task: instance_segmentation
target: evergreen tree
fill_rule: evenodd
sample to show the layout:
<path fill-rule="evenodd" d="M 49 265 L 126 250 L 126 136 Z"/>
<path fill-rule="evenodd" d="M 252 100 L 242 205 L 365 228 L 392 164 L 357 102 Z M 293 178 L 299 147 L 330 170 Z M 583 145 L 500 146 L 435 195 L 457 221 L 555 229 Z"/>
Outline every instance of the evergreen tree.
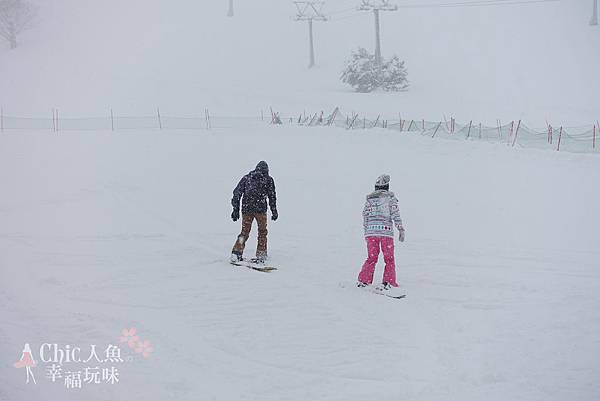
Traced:
<path fill-rule="evenodd" d="M 351 86 L 358 92 L 368 93 L 380 88 L 386 91 L 399 91 L 408 88 L 407 72 L 403 62 L 396 55 L 389 61 L 382 60 L 380 66 L 377 62 L 375 56 L 363 48 L 359 48 L 358 50 L 352 53 L 341 76 L 341 80 Z"/>

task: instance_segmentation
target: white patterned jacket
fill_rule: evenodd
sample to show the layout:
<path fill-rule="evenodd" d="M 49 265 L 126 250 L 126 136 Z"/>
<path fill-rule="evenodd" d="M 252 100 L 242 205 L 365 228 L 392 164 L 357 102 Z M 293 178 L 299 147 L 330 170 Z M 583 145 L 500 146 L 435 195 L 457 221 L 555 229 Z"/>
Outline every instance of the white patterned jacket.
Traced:
<path fill-rule="evenodd" d="M 393 192 L 385 190 L 377 190 L 367 195 L 363 213 L 364 237 L 381 236 L 394 237 L 394 224 L 399 231 L 404 231 L 398 205 L 398 201 Z"/>

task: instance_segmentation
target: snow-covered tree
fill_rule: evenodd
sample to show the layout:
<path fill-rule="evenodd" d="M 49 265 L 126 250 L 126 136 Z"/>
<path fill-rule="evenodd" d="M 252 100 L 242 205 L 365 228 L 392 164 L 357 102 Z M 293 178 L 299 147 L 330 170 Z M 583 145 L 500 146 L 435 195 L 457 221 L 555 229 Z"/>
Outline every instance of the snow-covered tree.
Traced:
<path fill-rule="evenodd" d="M 399 57 L 395 55 L 392 59 L 382 64 L 381 71 L 382 76 L 381 81 L 382 89 L 386 91 L 400 91 L 405 89 L 408 87 L 407 72 L 403 61 L 400 61 Z"/>
<path fill-rule="evenodd" d="M 379 87 L 378 76 L 376 69 L 375 56 L 371 54 L 364 48 L 359 48 L 357 51 L 352 53 L 350 58 L 347 63 L 346 67 L 342 74 L 341 78 L 342 82 L 346 83 L 353 87 L 357 92 L 370 92 Z"/>
<path fill-rule="evenodd" d="M 342 74 L 341 80 L 351 86 L 358 92 L 366 93 L 380 88 L 386 91 L 399 91 L 408 88 L 407 72 L 403 62 L 396 55 L 389 61 L 382 60 L 378 65 L 375 55 L 371 54 L 364 48 L 360 48 L 352 53 Z"/>
<path fill-rule="evenodd" d="M 9 42 L 11 49 L 15 49 L 17 46 L 17 36 L 31 26 L 37 13 L 37 7 L 33 4 L 24 0 L 0 0 L 0 37 Z"/>

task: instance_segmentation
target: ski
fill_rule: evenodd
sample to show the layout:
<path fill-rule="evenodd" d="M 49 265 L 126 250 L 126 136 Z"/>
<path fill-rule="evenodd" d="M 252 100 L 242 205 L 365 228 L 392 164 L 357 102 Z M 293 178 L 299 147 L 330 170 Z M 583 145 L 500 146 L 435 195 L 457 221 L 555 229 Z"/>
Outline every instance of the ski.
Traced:
<path fill-rule="evenodd" d="M 272 266 L 268 266 L 250 261 L 243 260 L 236 262 L 230 261 L 231 264 L 235 266 L 245 267 L 253 270 L 268 273 L 278 269 Z"/>

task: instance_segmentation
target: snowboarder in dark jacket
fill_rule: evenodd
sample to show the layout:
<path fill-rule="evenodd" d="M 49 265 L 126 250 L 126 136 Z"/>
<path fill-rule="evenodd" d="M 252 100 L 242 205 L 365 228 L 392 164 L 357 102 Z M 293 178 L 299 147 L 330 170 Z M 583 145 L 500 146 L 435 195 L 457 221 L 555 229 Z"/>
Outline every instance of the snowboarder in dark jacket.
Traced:
<path fill-rule="evenodd" d="M 242 260 L 243 252 L 252 227 L 253 221 L 256 220 L 258 227 L 258 241 L 256 253 L 257 261 L 264 262 L 267 257 L 267 197 L 268 199 L 268 206 L 270 207 L 273 221 L 277 220 L 278 216 L 276 204 L 276 192 L 273 178 L 269 174 L 268 164 L 264 161 L 260 161 L 255 169 L 241 179 L 234 190 L 231 202 L 233 207 L 233 211 L 231 217 L 233 221 L 237 221 L 240 217 L 240 199 L 241 201 L 242 223 L 242 229 L 233 247 L 231 258 L 232 261 L 238 261 Z"/>

